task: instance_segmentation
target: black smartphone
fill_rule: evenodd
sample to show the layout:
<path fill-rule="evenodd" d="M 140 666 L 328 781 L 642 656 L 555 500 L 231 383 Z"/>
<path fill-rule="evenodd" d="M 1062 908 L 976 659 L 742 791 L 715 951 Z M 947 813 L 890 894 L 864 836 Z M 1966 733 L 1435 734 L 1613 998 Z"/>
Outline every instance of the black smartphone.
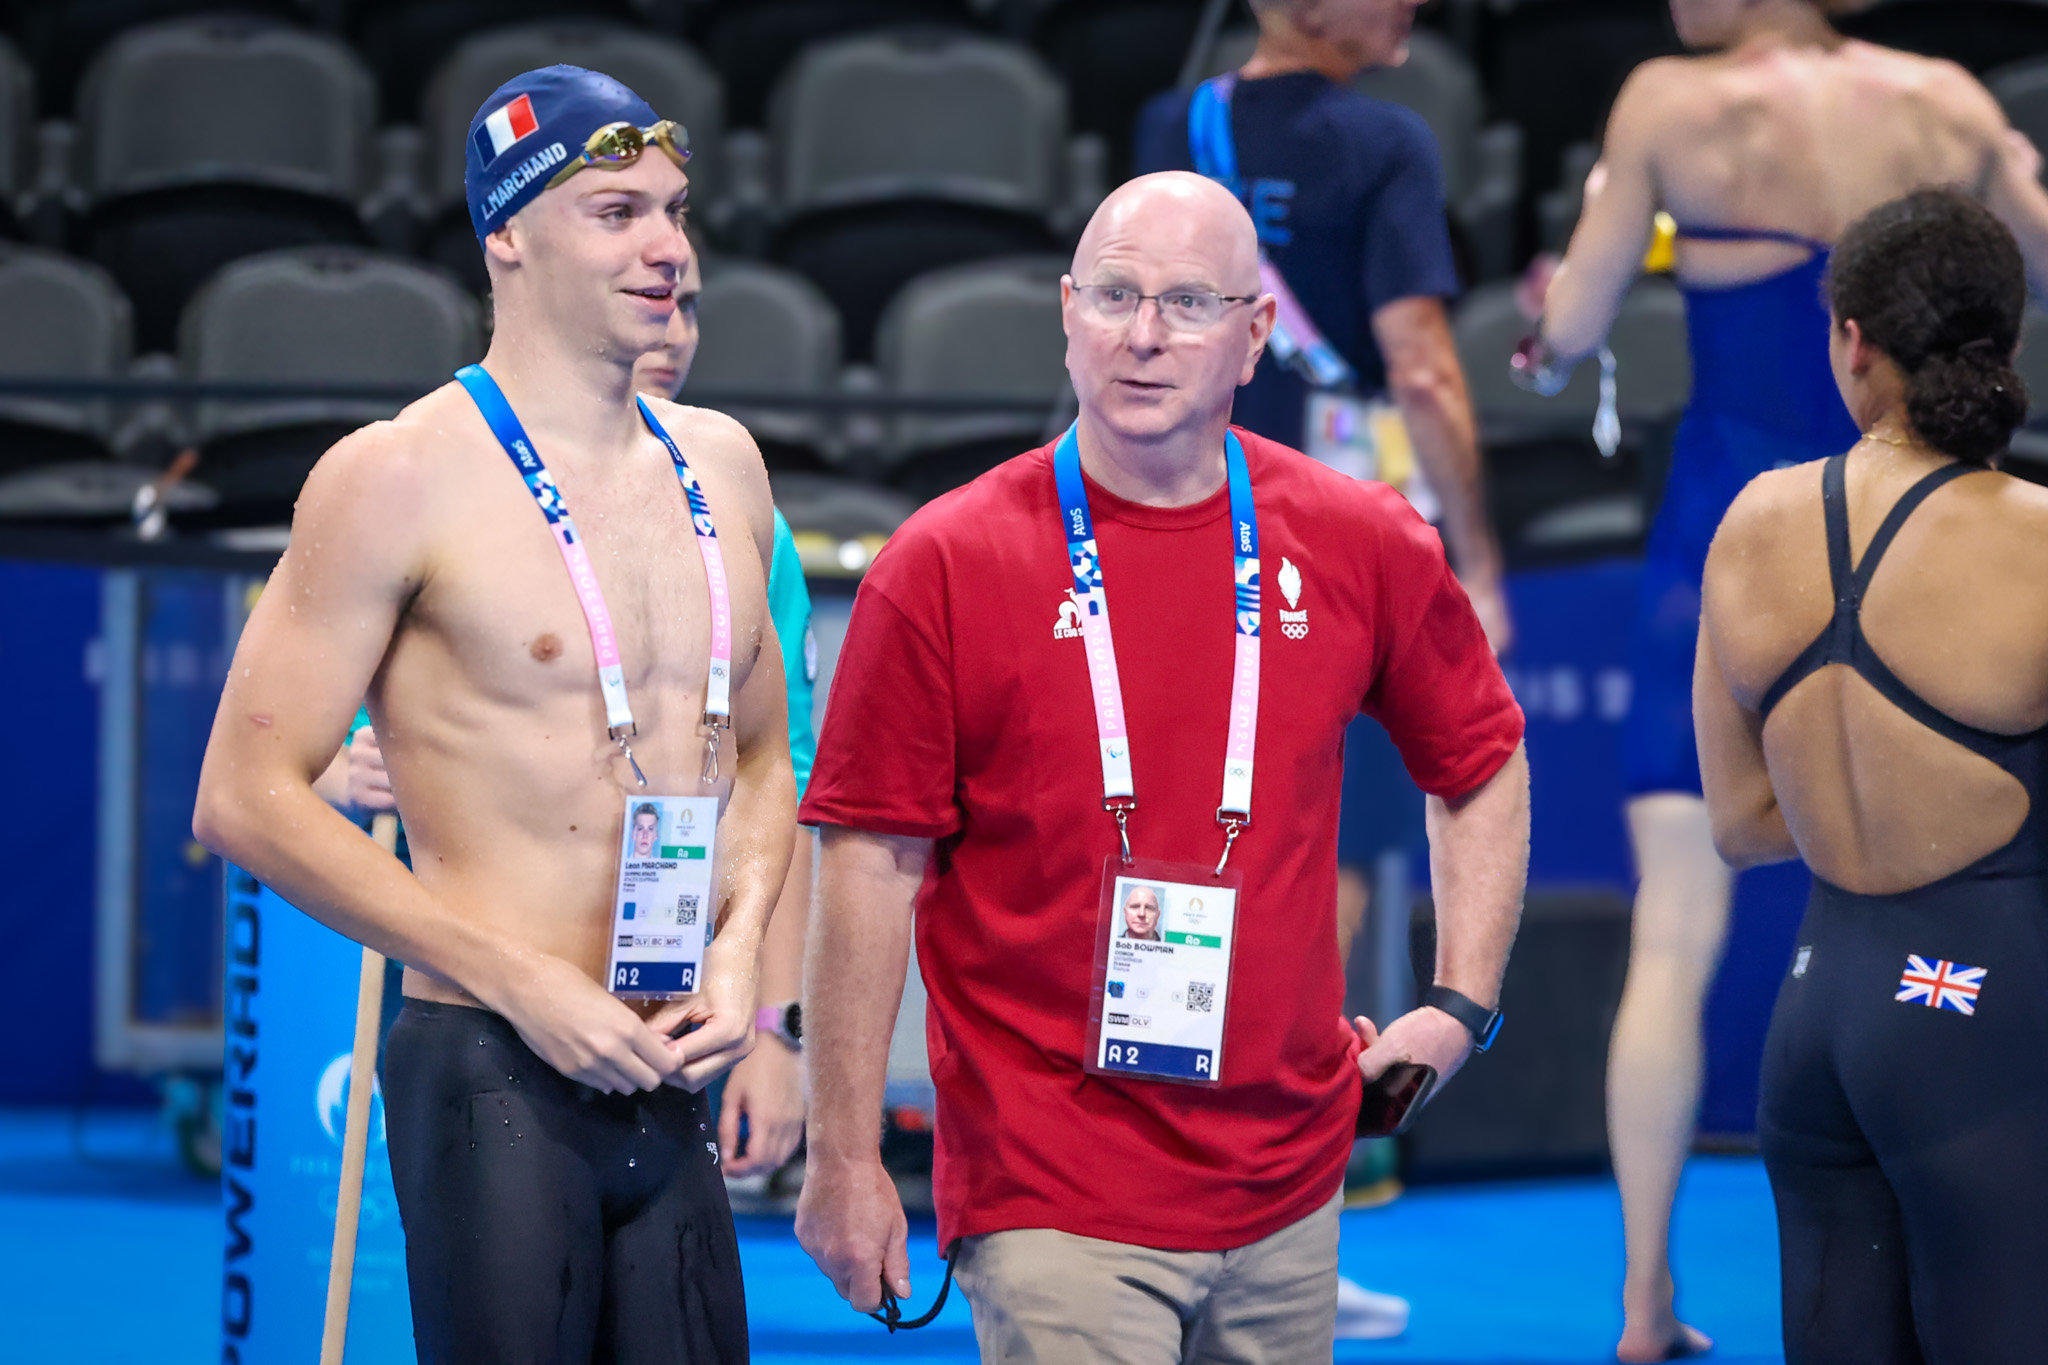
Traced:
<path fill-rule="evenodd" d="M 1437 1073 L 1432 1066 L 1401 1061 L 1391 1066 L 1375 1081 L 1367 1082 L 1364 1087 L 1356 1131 L 1359 1137 L 1393 1136 L 1405 1131 L 1432 1091 L 1437 1081 Z"/>

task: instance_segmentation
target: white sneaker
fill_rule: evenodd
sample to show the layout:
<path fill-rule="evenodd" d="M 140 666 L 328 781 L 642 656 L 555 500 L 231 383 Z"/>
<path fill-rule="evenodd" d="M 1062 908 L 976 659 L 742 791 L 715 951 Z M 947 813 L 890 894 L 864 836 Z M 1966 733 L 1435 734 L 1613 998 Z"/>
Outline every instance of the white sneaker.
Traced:
<path fill-rule="evenodd" d="M 1411 1313 L 1408 1301 L 1397 1296 L 1371 1291 L 1340 1275 L 1338 1284 L 1335 1337 L 1340 1340 L 1376 1340 L 1397 1337 L 1405 1331 Z"/>

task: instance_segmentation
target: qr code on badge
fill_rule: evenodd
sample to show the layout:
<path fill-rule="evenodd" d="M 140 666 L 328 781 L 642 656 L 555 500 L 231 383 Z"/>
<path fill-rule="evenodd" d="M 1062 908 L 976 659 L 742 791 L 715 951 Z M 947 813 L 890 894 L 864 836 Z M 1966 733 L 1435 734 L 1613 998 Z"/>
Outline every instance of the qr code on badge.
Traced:
<path fill-rule="evenodd" d="M 694 892 L 678 895 L 676 911 L 678 925 L 693 926 L 698 924 L 700 899 Z"/>
<path fill-rule="evenodd" d="M 1210 1013 L 1213 1008 L 1215 987 L 1213 983 L 1199 982 L 1190 982 L 1187 991 L 1187 1007 L 1190 1012 Z"/>

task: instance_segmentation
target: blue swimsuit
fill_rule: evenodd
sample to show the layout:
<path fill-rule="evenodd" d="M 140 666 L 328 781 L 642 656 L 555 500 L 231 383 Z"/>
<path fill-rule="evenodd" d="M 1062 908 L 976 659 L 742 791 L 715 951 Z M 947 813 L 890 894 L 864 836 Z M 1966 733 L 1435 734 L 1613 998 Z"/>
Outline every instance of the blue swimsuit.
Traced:
<path fill-rule="evenodd" d="M 1702 793 L 1691 701 L 1704 565 L 1711 540 L 1732 501 L 1748 482 L 1765 471 L 1828 457 L 1848 449 L 1860 436 L 1839 398 L 1828 360 L 1830 318 L 1820 290 L 1830 251 L 1826 243 L 1775 231 L 1693 227 L 1678 232 L 1695 240 L 1776 241 L 1807 248 L 1813 256 L 1793 268 L 1735 288 L 1685 288 L 1693 377 L 1692 397 L 1676 437 L 1669 480 L 1647 544 L 1633 657 L 1634 689 L 1624 742 L 1625 786 L 1630 796 L 1659 792 Z"/>

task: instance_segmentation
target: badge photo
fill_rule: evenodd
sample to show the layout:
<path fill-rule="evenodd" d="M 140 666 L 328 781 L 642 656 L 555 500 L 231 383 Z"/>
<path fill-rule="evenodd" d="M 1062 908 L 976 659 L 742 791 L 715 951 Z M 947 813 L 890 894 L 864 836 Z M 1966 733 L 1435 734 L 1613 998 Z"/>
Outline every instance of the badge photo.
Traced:
<path fill-rule="evenodd" d="M 1098 948 L 1084 1068 L 1094 1074 L 1202 1085 L 1221 1084 L 1224 1032 L 1235 943 L 1235 913 L 1242 882 L 1233 870 L 1218 876 L 1213 868 L 1139 860 L 1126 864 L 1114 859 L 1105 869 L 1098 921 Z"/>

